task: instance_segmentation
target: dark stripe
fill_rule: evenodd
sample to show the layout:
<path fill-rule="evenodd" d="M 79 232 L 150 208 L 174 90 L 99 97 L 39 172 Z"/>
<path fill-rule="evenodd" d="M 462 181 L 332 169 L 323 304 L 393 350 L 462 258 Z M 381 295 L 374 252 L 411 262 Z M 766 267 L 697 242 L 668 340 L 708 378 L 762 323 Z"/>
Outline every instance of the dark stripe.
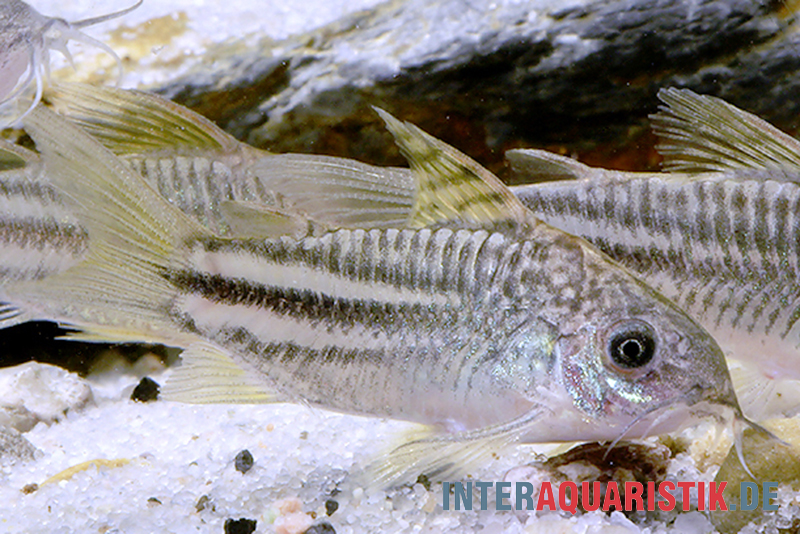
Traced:
<path fill-rule="evenodd" d="M 57 248 L 65 250 L 75 255 L 81 254 L 88 244 L 88 235 L 84 228 L 71 224 L 62 224 L 45 219 L 30 217 L 7 219 L 0 216 L 0 242 L 8 244 L 14 244 L 24 248 L 32 248 L 38 251 L 48 248 L 53 249 Z"/>
<path fill-rule="evenodd" d="M 214 303 L 226 305 L 240 305 L 255 307 L 277 316 L 315 324 L 323 323 L 340 328 L 346 331 L 360 324 L 379 329 L 390 336 L 398 330 L 415 325 L 419 327 L 426 325 L 431 326 L 442 320 L 446 320 L 449 306 L 434 307 L 417 302 L 399 303 L 387 303 L 372 299 L 359 299 L 335 297 L 312 290 L 263 285 L 240 279 L 233 279 L 185 270 L 164 271 L 163 277 L 175 286 L 181 293 L 197 295 Z"/>

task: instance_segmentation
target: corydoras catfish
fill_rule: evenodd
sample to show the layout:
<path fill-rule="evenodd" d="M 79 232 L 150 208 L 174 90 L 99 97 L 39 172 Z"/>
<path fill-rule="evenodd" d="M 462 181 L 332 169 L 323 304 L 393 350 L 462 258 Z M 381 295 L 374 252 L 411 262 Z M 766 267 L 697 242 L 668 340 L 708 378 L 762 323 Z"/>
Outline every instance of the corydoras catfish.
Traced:
<path fill-rule="evenodd" d="M 538 150 L 513 150 L 506 155 L 517 174 L 541 183 L 515 188 L 515 193 L 536 216 L 561 229 L 585 238 L 685 309 L 719 341 L 726 354 L 737 361 L 732 371 L 740 398 L 748 414 L 760 417 L 798 408 L 797 381 L 800 376 L 800 143 L 762 120 L 719 99 L 670 88 L 658 93 L 665 106 L 652 119 L 668 173 L 631 173 L 592 168 L 565 157 Z"/>
<path fill-rule="evenodd" d="M 65 83 L 48 89 L 43 97 L 50 105 L 74 119 L 112 149 L 168 201 L 218 235 L 260 233 L 258 225 L 266 219 L 273 233 L 280 224 L 290 233 L 296 224 L 304 231 L 307 223 L 288 213 L 312 213 L 317 225 L 358 226 L 361 221 L 376 219 L 372 212 L 378 212 L 385 222 L 402 223 L 410 211 L 414 181 L 406 169 L 384 169 L 341 158 L 306 155 L 273 155 L 240 142 L 202 117 L 185 108 L 154 95 L 143 92 Z M 53 186 L 37 154 L 7 142 L 0 142 L 0 281 L 0 328 L 35 319 L 47 319 L 30 313 L 9 301 L 2 288 L 10 282 L 41 279 L 79 262 L 88 247 L 87 233 L 73 213 L 71 200 Z M 363 207 L 371 199 L 370 184 L 375 181 L 398 198 L 382 199 L 372 211 Z M 308 167 L 314 170 L 306 176 Z"/>
<path fill-rule="evenodd" d="M 216 401 L 302 401 L 325 409 L 407 420 L 431 426 L 431 436 L 399 446 L 376 475 L 382 483 L 412 479 L 422 472 L 443 476 L 514 442 L 609 440 L 675 430 L 698 416 L 710 414 L 744 423 L 722 353 L 709 334 L 673 304 L 583 240 L 539 222 L 500 181 L 475 162 L 409 124 L 380 112 L 410 163 L 418 192 L 405 224 L 395 228 L 310 230 L 308 235 L 219 238 L 169 204 L 114 155 L 76 127 L 40 105 L 26 118 L 26 129 L 38 145 L 50 178 L 81 206 L 78 213 L 91 239 L 85 262 L 43 280 L 9 288 L 30 307 L 84 330 L 84 338 L 123 341 L 153 341 L 185 347 L 182 366 L 166 390 L 171 398 Z"/>

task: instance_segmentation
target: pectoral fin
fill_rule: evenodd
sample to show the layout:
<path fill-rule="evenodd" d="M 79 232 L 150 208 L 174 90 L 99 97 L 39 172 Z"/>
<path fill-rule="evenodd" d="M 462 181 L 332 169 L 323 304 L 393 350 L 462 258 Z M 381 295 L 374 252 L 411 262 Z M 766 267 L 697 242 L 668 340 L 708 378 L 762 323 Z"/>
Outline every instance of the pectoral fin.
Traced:
<path fill-rule="evenodd" d="M 469 469 L 486 463 L 491 456 L 503 451 L 520 440 L 536 423 L 544 412 L 545 408 L 538 408 L 521 417 L 502 424 L 486 428 L 446 435 L 434 435 L 432 430 L 414 433 L 405 437 L 405 442 L 387 454 L 383 459 L 372 464 L 367 470 L 370 477 L 369 486 L 383 488 L 416 480 L 419 475 L 424 474 L 437 480 L 446 480 L 453 477 L 463 476 Z"/>

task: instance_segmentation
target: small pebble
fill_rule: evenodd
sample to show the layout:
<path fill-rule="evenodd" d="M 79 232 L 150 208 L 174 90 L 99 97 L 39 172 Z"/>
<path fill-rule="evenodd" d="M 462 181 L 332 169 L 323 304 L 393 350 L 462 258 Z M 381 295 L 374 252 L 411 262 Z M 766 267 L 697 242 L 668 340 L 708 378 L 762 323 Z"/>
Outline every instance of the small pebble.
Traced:
<path fill-rule="evenodd" d="M 147 501 L 148 507 L 159 506 L 157 505 L 162 505 L 161 501 L 155 497 L 149 497 Z"/>
<path fill-rule="evenodd" d="M 329 517 L 330 516 L 337 511 L 339 506 L 338 502 L 332 499 L 329 499 L 325 501 L 325 507 L 326 513 Z"/>
<path fill-rule="evenodd" d="M 306 530 L 304 534 L 337 534 L 334 528 L 329 522 L 321 522 L 313 525 L 307 530 Z"/>
<path fill-rule="evenodd" d="M 148 377 L 143 377 L 132 393 L 131 400 L 141 402 L 149 402 L 157 400 L 160 388 L 158 383 Z"/>
<path fill-rule="evenodd" d="M 252 468 L 254 463 L 254 459 L 251 453 L 246 449 L 241 451 L 236 455 L 235 460 L 235 469 L 240 472 L 244 474 Z"/>
<path fill-rule="evenodd" d="M 21 490 L 23 494 L 29 494 L 33 493 L 37 491 L 39 487 L 37 483 L 32 483 L 24 486 Z"/>
<path fill-rule="evenodd" d="M 211 512 L 215 511 L 215 507 L 208 496 L 209 495 L 204 495 L 200 497 L 195 505 L 195 508 L 198 513 L 208 508 Z"/>
<path fill-rule="evenodd" d="M 231 519 L 227 519 L 224 524 L 224 534 L 252 534 L 256 528 L 257 521 L 244 518 L 241 518 L 237 520 Z"/>

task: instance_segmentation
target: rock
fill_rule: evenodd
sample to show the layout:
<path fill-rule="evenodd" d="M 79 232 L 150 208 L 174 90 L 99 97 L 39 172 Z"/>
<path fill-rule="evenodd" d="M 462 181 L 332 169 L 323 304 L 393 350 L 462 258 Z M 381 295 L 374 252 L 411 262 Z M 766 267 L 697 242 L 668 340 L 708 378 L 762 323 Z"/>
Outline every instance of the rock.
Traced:
<path fill-rule="evenodd" d="M 370 105 L 377 104 L 404 119 L 410 120 L 493 168 L 500 168 L 504 148 L 521 144 L 543 146 L 554 143 L 585 152 L 646 137 L 645 116 L 655 108 L 655 91 L 664 86 L 683 85 L 722 97 L 785 127 L 787 118 L 798 115 L 800 104 L 793 96 L 800 80 L 799 35 L 792 31 L 794 20 L 781 18 L 781 2 L 693 0 L 544 0 L 533 4 L 511 0 L 465 4 L 460 0 L 393 0 L 368 11 L 351 14 L 320 29 L 276 41 L 268 39 L 226 55 L 209 49 L 214 61 L 199 65 L 156 89 L 199 111 L 244 140 L 277 151 L 310 151 L 353 157 L 375 163 L 401 162 Z"/>
<path fill-rule="evenodd" d="M 339 507 L 339 503 L 335 500 L 331 499 L 327 499 L 324 504 L 326 515 L 331 516 L 337 511 Z"/>
<path fill-rule="evenodd" d="M 158 383 L 148 377 L 143 377 L 134 389 L 131 395 L 132 400 L 140 402 L 151 402 L 157 400 L 160 388 Z"/>
<path fill-rule="evenodd" d="M 231 519 L 227 519 L 224 524 L 224 534 L 252 534 L 256 529 L 257 521 L 244 518 L 241 518 L 237 520 Z"/>
<path fill-rule="evenodd" d="M 304 534 L 336 534 L 336 530 L 330 523 L 326 522 L 321 522 L 314 524 L 306 530 Z"/>
<path fill-rule="evenodd" d="M 121 18 L 87 29 L 126 58 L 125 86 L 159 91 L 201 112 L 242 139 L 276 151 L 313 152 L 352 157 L 378 164 L 403 162 L 369 105 L 377 104 L 463 150 L 497 172 L 502 170 L 505 149 L 529 145 L 577 155 L 586 163 L 630 170 L 654 168 L 659 163 L 645 117 L 656 108 L 655 92 L 661 87 L 679 85 L 724 98 L 788 130 L 796 129 L 800 103 L 794 96 L 800 84 L 800 35 L 794 4 L 776 1 L 730 0 L 540 0 L 534 3 L 504 0 L 488 3 L 453 0 L 367 0 L 293 3 L 267 2 L 270 17 L 248 17 L 249 3 L 197 6 L 186 0 L 176 0 L 175 5 L 150 2 Z M 111 58 L 97 50 L 102 65 L 82 53 L 76 71 L 68 67 L 54 70 L 54 78 L 113 84 L 117 75 Z M 41 12 L 76 19 L 94 15 L 52 0 L 40 0 Z"/>
<path fill-rule="evenodd" d="M 660 443 L 651 445 L 627 442 L 619 442 L 612 450 L 608 449 L 609 443 L 595 443 L 579 445 L 563 453 L 546 460 L 515 468 L 506 473 L 504 480 L 514 483 L 519 481 L 530 482 L 535 487 L 534 501 L 538 495 L 538 489 L 543 481 L 551 481 L 554 485 L 567 481 L 575 482 L 579 485 L 583 482 L 602 482 L 604 491 L 608 482 L 614 481 L 622 488 L 625 482 L 640 482 L 644 487 L 643 499 L 647 500 L 647 482 L 653 482 L 657 485 L 666 479 L 668 463 L 671 455 L 669 449 Z M 605 502 L 605 490 L 599 497 L 591 496 L 592 501 Z M 622 511 L 627 516 L 642 515 L 640 511 Z M 585 511 L 582 500 L 578 505 L 579 510 Z M 515 502 L 515 494 L 513 490 L 511 502 Z"/>
<path fill-rule="evenodd" d="M 253 467 L 254 461 L 252 454 L 246 449 L 239 452 L 236 456 L 234 461 L 236 470 L 242 473 L 246 473 Z"/>
<path fill-rule="evenodd" d="M 0 425 L 0 466 L 9 465 L 14 463 L 34 460 L 38 451 L 31 443 L 16 430 L 12 428 Z"/>
<path fill-rule="evenodd" d="M 92 391 L 88 383 L 76 375 L 51 365 L 30 362 L 15 367 L 0 369 L 0 425 L 11 427 L 23 433 L 28 431 L 40 422 L 50 424 L 59 420 L 68 411 L 80 410 L 93 400 Z"/>
<path fill-rule="evenodd" d="M 730 506 L 731 502 L 737 505 L 737 510 L 711 512 L 712 523 L 722 534 L 739 532 L 742 527 L 755 520 L 759 523 L 767 521 L 780 512 L 766 511 L 762 508 L 763 490 L 762 482 L 773 482 L 781 486 L 789 486 L 795 491 L 800 490 L 800 420 L 795 418 L 769 421 L 762 423 L 765 427 L 786 443 L 783 443 L 751 429 L 745 430 L 742 440 L 744 460 L 755 479 L 745 472 L 733 447 L 722 465 L 715 479 L 716 483 L 727 482 L 724 492 L 725 502 Z M 759 501 L 756 509 L 749 511 L 740 509 L 740 493 L 743 482 L 758 483 Z M 800 511 L 795 504 L 786 508 L 795 510 L 794 517 L 787 520 L 800 523 Z M 781 518 L 785 523 L 788 518 Z"/>

